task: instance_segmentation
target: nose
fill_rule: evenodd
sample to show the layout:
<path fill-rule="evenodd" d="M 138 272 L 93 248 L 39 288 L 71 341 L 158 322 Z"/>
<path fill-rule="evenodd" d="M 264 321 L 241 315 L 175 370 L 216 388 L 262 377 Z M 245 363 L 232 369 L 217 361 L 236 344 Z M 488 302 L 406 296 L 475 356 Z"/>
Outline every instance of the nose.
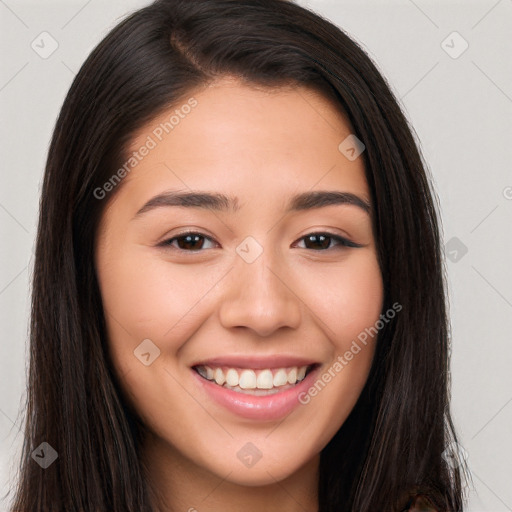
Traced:
<path fill-rule="evenodd" d="M 269 336 L 280 328 L 285 327 L 297 329 L 301 321 L 301 300 L 296 294 L 289 274 L 282 265 L 277 265 L 275 260 L 270 261 L 265 251 L 254 262 L 248 263 L 240 258 L 236 259 L 233 270 L 227 276 L 228 280 L 221 302 L 219 314 L 221 324 L 227 329 L 238 327 L 244 327 L 250 329 L 262 337 Z"/>

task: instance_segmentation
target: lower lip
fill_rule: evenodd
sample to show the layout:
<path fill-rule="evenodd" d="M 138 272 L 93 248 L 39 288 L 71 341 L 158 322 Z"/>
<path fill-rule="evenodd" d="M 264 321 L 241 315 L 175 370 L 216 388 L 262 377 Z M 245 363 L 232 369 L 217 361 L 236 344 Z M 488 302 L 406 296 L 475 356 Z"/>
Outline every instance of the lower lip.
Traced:
<path fill-rule="evenodd" d="M 288 415 L 297 407 L 302 404 L 299 400 L 299 394 L 307 392 L 319 371 L 320 365 L 311 371 L 302 381 L 293 387 L 280 392 L 264 396 L 257 396 L 245 393 L 233 391 L 201 377 L 195 370 L 191 370 L 194 375 L 208 395 L 219 404 L 233 413 L 241 417 L 253 420 L 260 420 L 265 421 L 278 420 Z"/>

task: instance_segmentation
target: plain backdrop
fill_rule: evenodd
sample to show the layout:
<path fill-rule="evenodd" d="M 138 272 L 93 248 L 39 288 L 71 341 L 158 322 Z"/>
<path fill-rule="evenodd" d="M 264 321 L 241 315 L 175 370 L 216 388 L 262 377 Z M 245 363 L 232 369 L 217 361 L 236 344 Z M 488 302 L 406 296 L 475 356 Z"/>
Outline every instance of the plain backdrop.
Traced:
<path fill-rule="evenodd" d="M 452 331 L 452 392 L 454 419 L 472 474 L 467 511 L 512 511 L 512 373 L 510 369 L 512 361 L 512 240 L 512 0 L 446 1 L 419 0 L 369 1 L 321 0 L 297 1 L 332 20 L 363 46 L 391 85 L 415 131 L 440 199 L 448 277 Z M 13 482 L 22 440 L 20 407 L 25 398 L 30 282 L 40 186 L 51 132 L 67 90 L 87 55 L 106 33 L 126 14 L 149 3 L 143 0 L 94 0 L 42 1 L 0 0 L 0 240 L 0 495 L 4 495 Z M 7 510 L 8 500 L 1 500 L 0 511 Z M 48 52 L 58 45 L 51 55 L 41 55 L 43 45 Z"/>

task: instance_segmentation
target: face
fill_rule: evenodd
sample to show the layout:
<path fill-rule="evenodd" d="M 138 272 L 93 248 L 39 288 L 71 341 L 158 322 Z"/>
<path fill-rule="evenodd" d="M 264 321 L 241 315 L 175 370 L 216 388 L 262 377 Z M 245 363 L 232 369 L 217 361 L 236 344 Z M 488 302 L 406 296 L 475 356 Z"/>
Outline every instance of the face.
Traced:
<path fill-rule="evenodd" d="M 110 354 L 124 394 L 164 456 L 185 466 L 245 485 L 261 485 L 293 475 L 315 458 L 344 422 L 354 406 L 367 379 L 376 340 L 360 334 L 377 323 L 382 307 L 382 282 L 367 204 L 370 197 L 362 159 L 338 148 L 352 128 L 325 98 L 305 88 L 262 90 L 225 79 L 192 95 L 145 126 L 134 138 L 132 148 L 138 155 L 105 209 L 97 235 L 95 261 L 106 319 Z"/>

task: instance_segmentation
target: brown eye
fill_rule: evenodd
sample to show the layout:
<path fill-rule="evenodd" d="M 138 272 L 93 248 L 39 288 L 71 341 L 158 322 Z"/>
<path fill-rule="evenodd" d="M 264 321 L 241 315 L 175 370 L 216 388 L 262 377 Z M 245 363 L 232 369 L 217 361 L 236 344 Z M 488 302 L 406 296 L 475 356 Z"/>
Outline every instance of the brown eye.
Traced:
<path fill-rule="evenodd" d="M 303 236 L 301 240 L 304 240 L 306 249 L 312 249 L 317 251 L 322 250 L 328 250 L 333 248 L 337 245 L 343 247 L 361 247 L 361 245 L 355 243 L 342 237 L 329 233 L 313 233 Z M 332 245 L 331 247 L 332 242 L 337 242 Z"/>
<path fill-rule="evenodd" d="M 190 232 L 188 233 L 184 233 L 176 237 L 167 240 L 162 243 L 163 246 L 170 246 L 179 250 L 190 252 L 199 251 L 204 248 L 205 240 L 212 242 L 212 239 L 204 235 L 197 233 Z"/>
<path fill-rule="evenodd" d="M 312 234 L 304 237 L 306 248 L 321 249 L 328 249 L 332 239 L 328 236 L 320 234 Z"/>

